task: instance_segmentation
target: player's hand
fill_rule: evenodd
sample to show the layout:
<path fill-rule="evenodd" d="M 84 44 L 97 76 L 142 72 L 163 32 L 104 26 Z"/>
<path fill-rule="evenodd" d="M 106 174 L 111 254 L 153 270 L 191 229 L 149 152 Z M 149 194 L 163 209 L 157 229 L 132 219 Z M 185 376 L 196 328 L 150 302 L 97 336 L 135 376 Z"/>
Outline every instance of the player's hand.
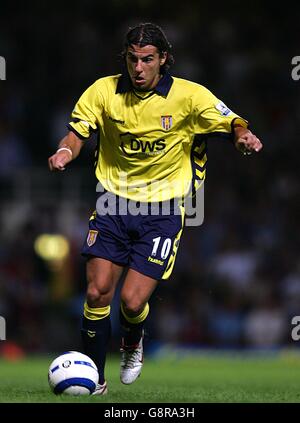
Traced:
<path fill-rule="evenodd" d="M 253 153 L 254 152 L 258 152 L 262 149 L 263 145 L 259 139 L 249 130 L 244 128 L 235 128 L 235 145 L 238 151 L 239 151 L 245 155 L 249 155 Z"/>
<path fill-rule="evenodd" d="M 48 163 L 50 171 L 61 171 L 65 170 L 66 165 L 72 160 L 72 156 L 69 151 L 63 150 L 57 152 L 48 159 Z"/>

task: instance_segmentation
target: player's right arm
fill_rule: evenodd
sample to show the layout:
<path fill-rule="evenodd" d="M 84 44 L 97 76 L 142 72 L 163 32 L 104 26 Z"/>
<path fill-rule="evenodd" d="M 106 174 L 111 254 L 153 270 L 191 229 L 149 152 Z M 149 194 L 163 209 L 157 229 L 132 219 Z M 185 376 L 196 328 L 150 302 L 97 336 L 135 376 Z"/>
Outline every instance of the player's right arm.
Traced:
<path fill-rule="evenodd" d="M 97 87 L 99 84 L 103 89 L 103 85 L 100 79 L 100 83 L 97 81 L 87 89 L 81 96 L 77 102 L 71 114 L 71 120 L 68 125 L 69 132 L 67 136 L 62 139 L 59 144 L 58 149 L 55 154 L 48 159 L 49 167 L 51 171 L 64 170 L 66 165 L 78 156 L 82 147 L 92 134 L 98 130 L 99 116 L 101 116 L 103 104 L 103 98 Z"/>
<path fill-rule="evenodd" d="M 78 156 L 83 145 L 83 141 L 73 132 L 71 131 L 60 141 L 57 152 L 51 156 L 48 160 L 49 168 L 52 171 L 57 171 L 57 170 L 61 171 L 65 170 L 66 165 L 76 158 Z"/>

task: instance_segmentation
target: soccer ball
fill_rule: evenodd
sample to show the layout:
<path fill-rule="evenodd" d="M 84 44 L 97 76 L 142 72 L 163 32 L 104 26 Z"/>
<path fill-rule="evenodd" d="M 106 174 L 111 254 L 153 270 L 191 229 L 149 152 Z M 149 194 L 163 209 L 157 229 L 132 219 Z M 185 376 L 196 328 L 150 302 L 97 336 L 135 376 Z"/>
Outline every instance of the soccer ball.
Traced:
<path fill-rule="evenodd" d="M 76 351 L 69 351 L 55 358 L 49 367 L 48 376 L 49 385 L 55 394 L 82 395 L 90 395 L 94 391 L 99 378 L 98 370 L 96 365 L 91 358 L 86 355 Z"/>

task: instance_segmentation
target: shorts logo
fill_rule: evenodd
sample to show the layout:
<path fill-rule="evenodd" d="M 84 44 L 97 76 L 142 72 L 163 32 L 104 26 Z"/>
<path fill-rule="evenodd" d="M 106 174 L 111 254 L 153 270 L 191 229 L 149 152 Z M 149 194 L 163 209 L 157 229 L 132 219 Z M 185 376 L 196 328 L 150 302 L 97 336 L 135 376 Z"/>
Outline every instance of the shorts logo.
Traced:
<path fill-rule="evenodd" d="M 172 126 L 172 117 L 171 115 L 167 115 L 165 116 L 161 116 L 161 124 L 164 130 L 169 130 Z"/>
<path fill-rule="evenodd" d="M 150 262 L 152 262 L 161 266 L 165 265 L 164 264 L 164 261 L 154 258 L 153 259 L 150 255 L 148 258 L 149 263 Z"/>
<path fill-rule="evenodd" d="M 98 235 L 98 231 L 94 230 L 89 230 L 88 236 L 87 239 L 87 244 L 90 248 L 96 241 L 97 235 Z"/>

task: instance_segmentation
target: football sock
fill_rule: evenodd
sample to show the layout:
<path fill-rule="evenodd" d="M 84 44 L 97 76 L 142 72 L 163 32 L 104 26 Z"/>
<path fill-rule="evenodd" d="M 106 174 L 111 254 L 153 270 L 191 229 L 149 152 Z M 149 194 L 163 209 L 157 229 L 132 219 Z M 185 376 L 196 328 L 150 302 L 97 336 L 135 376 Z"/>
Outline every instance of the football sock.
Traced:
<path fill-rule="evenodd" d="M 121 301 L 120 312 L 119 316 L 120 318 L 120 322 L 122 327 L 124 331 L 124 342 L 125 346 L 129 346 L 138 344 L 142 336 L 143 332 L 144 324 L 149 312 L 149 304 L 147 303 L 142 312 L 137 316 L 131 317 L 126 314 L 125 307 Z"/>
<path fill-rule="evenodd" d="M 99 383 L 103 384 L 105 380 L 104 372 L 107 348 L 111 333 L 110 306 L 99 308 L 93 308 L 88 306 L 85 301 L 82 322 L 81 334 L 84 352 L 87 355 L 94 361 L 97 366 L 99 374 Z"/>

